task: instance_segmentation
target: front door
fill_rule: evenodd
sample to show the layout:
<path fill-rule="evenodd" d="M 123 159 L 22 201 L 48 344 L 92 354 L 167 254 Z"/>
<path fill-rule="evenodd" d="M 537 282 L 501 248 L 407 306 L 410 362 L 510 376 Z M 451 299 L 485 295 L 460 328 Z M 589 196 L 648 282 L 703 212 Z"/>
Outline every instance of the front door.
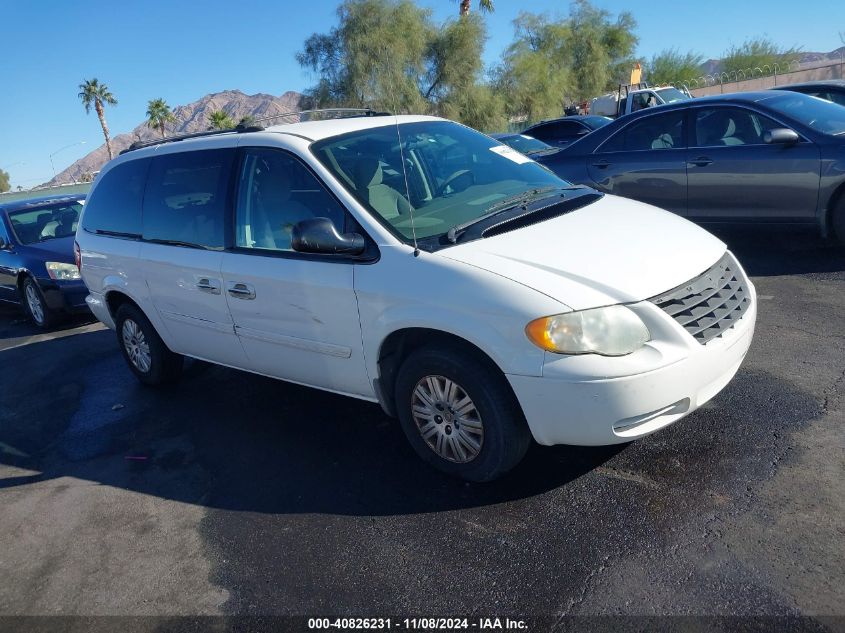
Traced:
<path fill-rule="evenodd" d="M 4 219 L 0 216 L 0 237 L 3 241 L 4 245 L 0 250 L 0 301 L 17 301 L 16 281 L 17 277 L 17 269 L 13 262 L 14 256 L 11 251 L 15 248 L 10 243 L 10 236 L 4 223 Z"/>
<path fill-rule="evenodd" d="M 173 351 L 235 367 L 246 367 L 246 359 L 243 349 L 235 333 L 224 290 L 222 272 L 225 225 L 229 216 L 228 196 L 235 147 L 157 155 L 152 159 L 143 204 L 143 243 L 140 250 L 151 300 L 165 328 L 162 336 Z"/>
<path fill-rule="evenodd" d="M 609 138 L 591 155 L 586 157 L 588 173 L 598 188 L 606 192 L 644 202 L 682 215 L 686 215 L 687 176 L 684 121 L 684 110 L 674 110 L 669 112 L 647 116 L 637 119 Z"/>
<path fill-rule="evenodd" d="M 357 303 L 353 285 L 354 265 L 343 257 L 305 255 L 292 251 L 290 230 L 301 220 L 316 217 L 328 217 L 342 233 L 347 213 L 305 164 L 284 150 L 269 148 L 243 148 L 241 152 L 234 241 L 235 249 L 223 254 L 222 275 L 225 294 L 238 336 L 246 353 L 251 369 L 275 377 L 345 393 L 373 396 L 373 389 L 366 372 Z"/>
<path fill-rule="evenodd" d="M 799 221 L 811 222 L 815 220 L 820 176 L 820 153 L 815 143 L 804 141 L 791 145 L 764 143 L 764 131 L 784 127 L 771 119 L 746 107 L 697 107 L 691 110 L 690 146 L 687 153 L 688 173 L 688 211 L 691 218 L 701 221 L 724 222 L 752 220 Z"/>

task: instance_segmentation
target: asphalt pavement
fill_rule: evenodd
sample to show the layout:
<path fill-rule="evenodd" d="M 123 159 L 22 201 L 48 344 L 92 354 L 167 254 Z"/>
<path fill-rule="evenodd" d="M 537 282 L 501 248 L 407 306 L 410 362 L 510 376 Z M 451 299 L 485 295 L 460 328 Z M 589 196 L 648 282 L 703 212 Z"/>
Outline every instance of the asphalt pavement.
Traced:
<path fill-rule="evenodd" d="M 755 282 L 760 300 L 756 337 L 745 363 L 729 386 L 706 406 L 671 427 L 629 445 L 602 448 L 532 447 L 525 461 L 502 481 L 473 486 L 438 474 L 415 457 L 397 425 L 375 405 L 199 362 L 190 363 L 179 385 L 157 390 L 139 385 L 124 364 L 112 331 L 80 318 L 47 335 L 40 333 L 13 310 L 0 315 L 0 615 L 173 616 L 219 615 L 544 617 L 544 627 L 563 626 L 574 616 L 627 615 L 767 616 L 758 630 L 845 630 L 845 417 L 845 251 L 814 238 L 777 233 L 730 232 L 725 238 Z M 734 630 L 737 620 L 707 620 L 699 630 Z"/>

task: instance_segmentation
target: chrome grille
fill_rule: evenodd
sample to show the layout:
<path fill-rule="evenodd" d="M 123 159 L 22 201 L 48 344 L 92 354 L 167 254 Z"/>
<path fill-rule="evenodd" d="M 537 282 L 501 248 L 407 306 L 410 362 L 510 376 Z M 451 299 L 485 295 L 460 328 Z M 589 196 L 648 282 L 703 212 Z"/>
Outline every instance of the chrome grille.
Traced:
<path fill-rule="evenodd" d="M 728 252 L 713 266 L 701 275 L 678 287 L 664 293 L 649 300 L 671 316 L 702 344 L 706 344 L 710 341 L 720 336 L 740 319 L 750 305 L 750 295 L 747 281 L 733 256 Z"/>

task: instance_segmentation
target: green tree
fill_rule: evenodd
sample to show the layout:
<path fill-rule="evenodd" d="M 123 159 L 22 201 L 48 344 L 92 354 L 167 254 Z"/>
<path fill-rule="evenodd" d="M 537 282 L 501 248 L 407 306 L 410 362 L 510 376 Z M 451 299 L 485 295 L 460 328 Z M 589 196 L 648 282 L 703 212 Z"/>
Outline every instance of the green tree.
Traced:
<path fill-rule="evenodd" d="M 302 66 L 311 70 L 318 76 L 318 84 L 307 92 L 310 102 L 317 106 L 371 107 L 375 109 L 417 112 L 428 111 L 420 83 L 426 74 L 425 57 L 433 32 L 429 10 L 420 8 L 410 0 L 345 0 L 338 8 L 339 25 L 325 34 L 315 33 L 305 41 L 303 50 L 295 57 Z"/>
<path fill-rule="evenodd" d="M 0 193 L 8 192 L 11 188 L 10 181 L 10 174 L 4 170 L 0 168 Z"/>
<path fill-rule="evenodd" d="M 503 61 L 495 74 L 497 91 L 504 96 L 507 106 L 507 113 L 511 116 L 527 117 L 530 122 L 559 115 L 562 111 L 567 95 L 572 95 L 571 51 L 568 46 L 571 33 L 567 21 L 550 21 L 546 16 L 522 12 L 514 22 L 515 32 L 514 42 L 503 53 Z"/>
<path fill-rule="evenodd" d="M 151 128 L 159 130 L 162 138 L 165 136 L 165 124 L 177 121 L 175 116 L 164 99 L 160 98 L 149 101 L 146 113 L 147 117 L 146 125 Z"/>
<path fill-rule="evenodd" d="M 117 105 L 117 100 L 110 91 L 107 85 L 99 83 L 97 79 L 96 78 L 89 80 L 85 80 L 79 87 L 78 97 L 82 100 L 86 113 L 90 113 L 91 107 L 94 107 L 100 122 L 106 143 L 109 159 L 113 158 L 110 136 L 104 112 L 104 105 Z"/>
<path fill-rule="evenodd" d="M 635 34 L 636 22 L 631 12 L 621 12 L 614 18 L 608 11 L 594 7 L 588 0 L 576 0 L 571 6 L 569 23 L 571 31 L 571 48 L 574 88 L 577 100 L 586 100 L 629 80 L 631 69 L 635 62 L 633 54 L 639 39 Z"/>
<path fill-rule="evenodd" d="M 782 64 L 791 60 L 800 50 L 795 48 L 785 48 L 765 37 L 759 37 L 746 40 L 741 46 L 732 46 L 722 57 L 721 70 L 725 72 L 738 71 L 752 71 L 756 68 L 763 70 L 764 65 L 769 65 L 770 69 L 776 62 Z"/>
<path fill-rule="evenodd" d="M 703 55 L 693 52 L 681 53 L 676 49 L 666 49 L 653 56 L 645 66 L 645 78 L 652 84 L 658 85 L 682 81 L 697 77 L 702 74 L 701 66 L 704 60 Z"/>
<path fill-rule="evenodd" d="M 235 128 L 235 121 L 223 110 L 216 110 L 211 112 L 207 115 L 208 121 L 211 129 L 221 130 Z"/>
<path fill-rule="evenodd" d="M 636 24 L 630 13 L 624 12 L 615 17 L 606 11 L 598 9 L 585 0 L 578 0 L 571 5 L 570 15 L 566 18 L 553 20 L 546 15 L 522 12 L 514 22 L 515 40 L 504 53 L 502 63 L 496 73 L 496 82 L 499 89 L 506 96 L 509 116 L 526 117 L 531 121 L 560 115 L 566 103 L 579 102 L 594 97 L 626 80 L 634 63 L 632 56 L 637 40 L 634 31 Z"/>
<path fill-rule="evenodd" d="M 460 0 L 459 16 L 469 16 L 471 9 L 472 0 Z M 478 5 L 480 10 L 483 12 L 489 13 L 494 11 L 494 4 L 492 0 L 479 0 Z"/>

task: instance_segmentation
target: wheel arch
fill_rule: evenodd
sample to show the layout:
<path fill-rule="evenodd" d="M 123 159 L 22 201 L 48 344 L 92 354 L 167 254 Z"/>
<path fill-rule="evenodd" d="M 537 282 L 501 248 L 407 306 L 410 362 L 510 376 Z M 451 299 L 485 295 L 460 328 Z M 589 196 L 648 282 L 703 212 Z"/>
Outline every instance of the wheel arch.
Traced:
<path fill-rule="evenodd" d="M 830 197 L 827 206 L 826 212 L 824 216 L 824 223 L 821 228 L 823 237 L 833 237 L 845 240 L 845 236 L 840 237 L 835 234 L 835 214 L 838 208 L 844 204 L 845 196 L 845 181 L 843 181 L 834 191 Z M 843 212 L 845 212 L 845 206 L 843 206 Z"/>
<path fill-rule="evenodd" d="M 110 289 L 105 294 L 105 301 L 110 315 L 115 323 L 117 312 L 121 306 L 127 303 L 132 305 L 138 309 L 143 314 L 149 318 L 146 313 L 137 301 L 124 291 L 119 289 Z"/>
<path fill-rule="evenodd" d="M 396 417 L 396 406 L 394 394 L 397 374 L 404 360 L 414 351 L 424 346 L 439 347 L 450 349 L 458 349 L 470 355 L 483 364 L 504 376 L 504 372 L 494 359 L 477 345 L 458 335 L 442 330 L 423 327 L 406 327 L 391 332 L 382 342 L 379 348 L 377 364 L 379 377 L 375 380 L 375 388 L 380 404 L 387 414 Z"/>

